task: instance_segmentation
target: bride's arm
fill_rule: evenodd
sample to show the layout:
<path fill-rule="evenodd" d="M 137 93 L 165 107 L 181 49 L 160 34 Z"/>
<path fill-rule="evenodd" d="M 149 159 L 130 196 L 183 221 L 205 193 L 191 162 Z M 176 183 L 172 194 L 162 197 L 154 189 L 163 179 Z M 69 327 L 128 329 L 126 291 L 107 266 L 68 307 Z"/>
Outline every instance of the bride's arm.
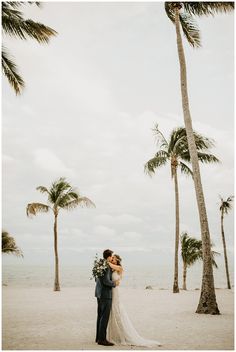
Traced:
<path fill-rule="evenodd" d="M 114 264 L 109 262 L 110 263 L 108 263 L 111 268 L 120 273 L 124 272 L 123 271 L 123 268 L 121 266 L 117 265 Z"/>

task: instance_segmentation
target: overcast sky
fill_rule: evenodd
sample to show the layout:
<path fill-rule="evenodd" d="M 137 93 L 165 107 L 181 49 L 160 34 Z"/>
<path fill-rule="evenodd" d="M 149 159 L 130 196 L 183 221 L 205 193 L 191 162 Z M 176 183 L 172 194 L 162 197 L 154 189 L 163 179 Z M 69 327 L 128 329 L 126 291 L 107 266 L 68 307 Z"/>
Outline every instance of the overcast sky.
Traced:
<path fill-rule="evenodd" d="M 14 236 L 18 245 L 24 252 L 24 264 L 50 264 L 53 260 L 53 216 L 42 214 L 33 219 L 26 218 L 26 205 L 30 202 L 46 202 L 46 197 L 35 190 L 38 185 L 49 186 L 56 179 L 64 175 L 85 196 L 89 197 L 96 205 L 96 209 L 76 209 L 71 212 L 61 211 L 59 221 L 59 254 L 64 265 L 77 264 L 90 264 L 95 253 L 109 247 L 124 257 L 127 265 L 130 261 L 149 264 L 153 262 L 172 264 L 174 247 L 175 220 L 174 186 L 171 179 L 169 166 L 163 167 L 151 178 L 144 174 L 143 166 L 155 153 L 156 147 L 152 129 L 156 122 L 167 138 L 172 129 L 183 124 L 179 78 L 179 68 L 174 27 L 165 14 L 163 3 L 103 3 L 56 2 L 44 3 L 42 9 L 32 6 L 24 9 L 27 16 L 52 27 L 58 32 L 57 37 L 52 38 L 49 45 L 40 45 L 30 40 L 22 41 L 3 37 L 4 44 L 14 57 L 26 82 L 26 88 L 21 96 L 17 97 L 3 76 L 3 227 Z M 202 35 L 202 47 L 194 50 L 185 42 L 190 102 L 194 130 L 215 139 L 216 145 L 212 152 L 220 158 L 222 164 L 202 166 L 201 170 L 211 236 L 217 250 L 223 253 L 220 229 L 219 196 L 228 197 L 233 193 L 233 14 L 198 19 Z M 192 179 L 179 175 L 180 201 L 180 229 L 200 239 L 200 228 Z M 233 211 L 225 219 L 225 229 L 231 266 L 233 251 Z M 5 255 L 4 263 L 18 263 L 20 259 Z"/>

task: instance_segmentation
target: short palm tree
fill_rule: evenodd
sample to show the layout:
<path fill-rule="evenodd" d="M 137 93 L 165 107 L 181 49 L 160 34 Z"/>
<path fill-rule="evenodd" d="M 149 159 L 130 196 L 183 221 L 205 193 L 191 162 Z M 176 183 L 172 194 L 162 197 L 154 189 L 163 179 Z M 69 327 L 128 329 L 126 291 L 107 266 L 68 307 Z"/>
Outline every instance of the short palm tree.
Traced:
<path fill-rule="evenodd" d="M 196 312 L 207 314 L 220 314 L 216 300 L 213 272 L 211 258 L 211 242 L 204 196 L 201 179 L 199 163 L 193 129 L 188 96 L 186 63 L 182 39 L 181 28 L 190 45 L 194 47 L 199 47 L 201 42 L 199 30 L 194 18 L 196 16 L 213 15 L 217 13 L 225 13 L 234 10 L 234 2 L 165 2 L 165 8 L 167 15 L 175 26 L 176 33 L 178 54 L 180 69 L 181 92 L 182 98 L 182 105 L 184 121 L 186 129 L 193 174 L 194 183 L 200 221 L 201 232 L 203 247 L 203 272 L 201 292 L 199 303 Z"/>
<path fill-rule="evenodd" d="M 192 237 L 189 237 L 187 233 L 186 232 L 182 234 L 181 239 L 181 255 L 183 262 L 183 290 L 187 290 L 186 283 L 187 272 L 187 268 L 193 265 L 197 260 L 201 260 L 203 259 L 202 246 L 202 241 Z M 215 255 L 219 255 L 219 253 L 214 251 L 211 251 L 212 257 L 212 264 L 215 268 L 219 268 L 218 267 L 214 259 Z"/>
<path fill-rule="evenodd" d="M 186 129 L 182 127 L 178 127 L 172 131 L 169 141 L 168 142 L 156 124 L 154 131 L 157 138 L 157 142 L 159 149 L 154 157 L 145 164 L 145 171 L 150 175 L 154 174 L 156 169 L 168 163 L 170 164 L 171 170 L 171 176 L 174 180 L 175 188 L 175 210 L 176 214 L 175 235 L 175 250 L 174 273 L 173 293 L 179 293 L 178 276 L 178 260 L 179 238 L 179 196 L 177 170 L 180 169 L 181 173 L 188 175 L 192 175 L 192 172 L 188 164 L 190 163 L 190 157 L 187 140 Z M 194 137 L 197 148 L 197 153 L 199 160 L 203 163 L 210 163 L 219 161 L 216 157 L 207 151 L 214 145 L 213 141 L 195 132 L 194 133 Z"/>
<path fill-rule="evenodd" d="M 38 213 L 43 212 L 47 213 L 51 210 L 54 215 L 54 242 L 55 264 L 55 270 L 54 291 L 60 291 L 59 276 L 59 263 L 58 252 L 57 225 L 58 217 L 60 210 L 72 210 L 78 206 L 95 207 L 94 203 L 89 199 L 85 197 L 81 197 L 79 193 L 67 182 L 65 178 L 61 178 L 52 183 L 50 190 L 43 186 L 38 186 L 36 189 L 42 193 L 47 195 L 48 199 L 48 204 L 36 203 L 28 203 L 26 210 L 27 216 L 33 215 L 34 216 Z"/>
<path fill-rule="evenodd" d="M 16 254 L 14 255 L 19 256 L 23 257 L 23 254 L 21 250 L 16 244 L 15 240 L 8 232 L 3 230 L 2 233 L 2 253 L 11 254 Z"/>
<path fill-rule="evenodd" d="M 228 289 L 231 289 L 230 279 L 228 265 L 227 253 L 225 237 L 224 232 L 224 224 L 223 226 L 224 219 L 224 215 L 229 213 L 227 212 L 232 209 L 233 196 L 228 197 L 225 201 L 220 195 L 221 203 L 220 207 L 221 217 L 221 230 L 223 245 L 224 252 L 225 266 L 226 271 L 227 285 Z"/>
<path fill-rule="evenodd" d="M 35 4 L 40 7 L 40 2 L 5 1 L 2 4 L 2 25 L 3 33 L 12 37 L 15 37 L 24 40 L 31 38 L 35 40 L 40 43 L 48 43 L 50 37 L 56 35 L 57 32 L 51 28 L 42 24 L 29 19 L 23 19 L 23 13 L 18 9 L 23 6 L 30 4 L 30 5 Z M 2 69 L 4 74 L 7 78 L 9 83 L 14 89 L 16 94 L 20 94 L 25 85 L 23 78 L 19 75 L 16 64 L 14 62 L 10 57 L 5 47 L 2 47 Z"/>

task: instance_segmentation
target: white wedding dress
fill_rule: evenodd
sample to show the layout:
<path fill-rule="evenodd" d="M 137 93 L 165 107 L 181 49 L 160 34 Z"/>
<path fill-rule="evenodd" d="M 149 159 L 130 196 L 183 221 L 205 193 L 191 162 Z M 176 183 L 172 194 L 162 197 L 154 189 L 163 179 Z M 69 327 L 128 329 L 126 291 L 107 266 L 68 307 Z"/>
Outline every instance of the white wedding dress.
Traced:
<path fill-rule="evenodd" d="M 125 309 L 123 305 L 120 301 L 119 292 L 119 286 L 112 288 L 112 307 L 110 313 L 108 325 L 107 330 L 107 340 L 117 345 L 130 345 L 135 346 L 150 347 L 161 346 L 160 342 L 152 340 L 145 339 L 140 336 L 135 329 L 129 318 Z M 120 275 L 115 271 L 112 274 L 112 280 L 115 281 L 121 279 Z"/>

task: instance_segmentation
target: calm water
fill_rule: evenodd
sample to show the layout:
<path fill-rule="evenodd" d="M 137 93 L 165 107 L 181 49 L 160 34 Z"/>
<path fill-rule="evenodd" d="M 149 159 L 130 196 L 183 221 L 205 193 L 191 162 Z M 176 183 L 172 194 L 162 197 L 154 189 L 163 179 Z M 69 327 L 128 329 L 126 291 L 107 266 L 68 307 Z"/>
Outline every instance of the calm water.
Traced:
<path fill-rule="evenodd" d="M 14 265 L 2 265 L 2 280 L 4 286 L 15 287 L 53 287 L 54 267 L 38 266 Z M 168 289 L 172 288 L 172 268 L 163 266 L 155 269 L 151 268 L 126 268 L 122 282 L 122 286 L 134 288 L 145 288 L 148 284 L 156 288 L 163 288 Z M 91 268 L 85 267 L 68 266 L 60 268 L 60 282 L 62 287 L 94 287 L 94 280 L 90 280 L 91 274 Z M 201 265 L 198 264 L 188 270 L 187 279 L 187 285 L 189 289 L 200 288 L 201 284 Z M 215 286 L 221 288 L 226 287 L 226 280 L 223 268 L 214 271 L 215 282 Z M 180 288 L 182 285 L 182 268 L 180 265 L 179 282 Z M 231 271 L 231 281 L 233 285 L 233 274 Z"/>

